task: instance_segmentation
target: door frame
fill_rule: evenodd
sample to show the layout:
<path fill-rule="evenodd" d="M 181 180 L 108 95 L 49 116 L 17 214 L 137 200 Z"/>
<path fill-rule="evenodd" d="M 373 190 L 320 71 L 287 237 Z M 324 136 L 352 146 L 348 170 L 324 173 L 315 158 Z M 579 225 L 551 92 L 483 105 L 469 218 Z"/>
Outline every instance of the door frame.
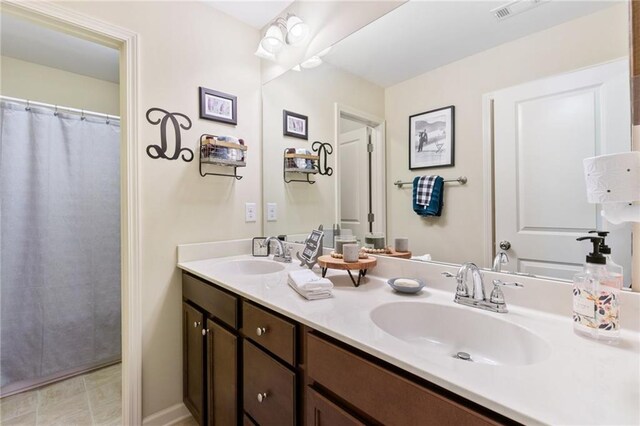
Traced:
<path fill-rule="evenodd" d="M 3 10 L 33 21 L 45 26 L 115 48 L 120 51 L 120 105 L 121 139 L 120 144 L 121 166 L 121 254 L 122 270 L 121 274 L 122 342 L 122 415 L 123 423 L 133 425 L 142 424 L 142 328 L 141 305 L 140 190 L 140 162 L 136 143 L 139 139 L 138 102 L 138 54 L 138 34 L 127 29 L 116 26 L 49 2 L 23 2 L 19 0 L 3 0 Z"/>
<path fill-rule="evenodd" d="M 372 128 L 372 134 L 375 135 L 374 148 L 372 155 L 372 163 L 373 169 L 380 171 L 376 178 L 372 178 L 372 206 L 375 222 L 379 225 L 374 227 L 374 232 L 382 232 L 386 233 L 386 190 L 385 184 L 386 180 L 386 121 L 382 118 L 343 104 L 334 103 L 334 146 L 335 158 L 337 159 L 339 155 L 339 138 L 341 133 L 340 118 L 346 118 L 364 124 Z M 338 162 L 336 160 L 334 169 L 335 177 L 334 183 L 335 205 L 335 218 L 334 223 L 340 223 L 340 200 L 339 183 L 340 173 L 337 166 Z"/>
<path fill-rule="evenodd" d="M 493 127 L 494 113 L 494 92 L 490 92 L 482 96 L 482 126 L 483 148 L 483 171 L 482 175 L 483 179 L 483 235 L 482 239 L 483 243 L 483 267 L 491 267 L 494 254 L 495 241 L 494 232 L 494 196 L 493 192 L 494 188 L 494 176 L 493 172 L 494 168 L 494 131 Z"/>

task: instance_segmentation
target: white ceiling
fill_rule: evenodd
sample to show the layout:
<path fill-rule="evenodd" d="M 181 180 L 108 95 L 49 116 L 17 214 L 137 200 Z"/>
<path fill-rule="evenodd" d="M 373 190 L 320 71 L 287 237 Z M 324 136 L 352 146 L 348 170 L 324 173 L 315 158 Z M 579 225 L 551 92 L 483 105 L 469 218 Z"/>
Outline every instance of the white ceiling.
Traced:
<path fill-rule="evenodd" d="M 119 83 L 119 51 L 105 46 L 44 27 L 2 12 L 0 24 L 0 51 L 2 55 L 99 79 Z"/>
<path fill-rule="evenodd" d="M 285 9 L 295 0 L 276 1 L 270 0 L 241 1 L 237 0 L 217 1 L 213 0 L 203 0 L 208 4 L 225 13 L 257 29 L 261 29 L 278 16 Z"/>
<path fill-rule="evenodd" d="M 323 60 L 385 88 L 444 65 L 504 43 L 614 5 L 612 1 L 550 1 L 523 13 L 498 22 L 489 11 L 494 8 L 503 5 L 509 1 L 409 1 L 335 45 Z"/>

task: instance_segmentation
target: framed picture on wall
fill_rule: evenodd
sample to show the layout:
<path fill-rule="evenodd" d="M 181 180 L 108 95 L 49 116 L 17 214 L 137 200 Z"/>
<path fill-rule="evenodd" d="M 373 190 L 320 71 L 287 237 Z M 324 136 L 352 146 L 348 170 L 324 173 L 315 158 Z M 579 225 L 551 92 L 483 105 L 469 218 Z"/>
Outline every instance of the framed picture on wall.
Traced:
<path fill-rule="evenodd" d="M 307 116 L 295 113 L 283 109 L 283 132 L 284 136 L 288 136 L 308 140 L 308 118 Z"/>
<path fill-rule="evenodd" d="M 229 124 L 237 125 L 237 97 L 232 95 L 201 87 L 200 88 L 200 118 L 221 122 Z"/>
<path fill-rule="evenodd" d="M 456 111 L 453 105 L 409 116 L 409 170 L 454 166 L 455 128 L 454 116 Z"/>

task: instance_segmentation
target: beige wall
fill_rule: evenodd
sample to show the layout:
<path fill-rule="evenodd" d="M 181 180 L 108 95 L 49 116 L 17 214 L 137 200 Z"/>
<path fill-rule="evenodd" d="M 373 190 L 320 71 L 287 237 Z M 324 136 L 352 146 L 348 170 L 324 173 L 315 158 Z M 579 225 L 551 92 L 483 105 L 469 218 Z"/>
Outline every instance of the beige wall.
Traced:
<path fill-rule="evenodd" d="M 336 168 L 335 135 L 335 103 L 345 105 L 376 116 L 382 116 L 384 112 L 384 89 L 326 63 L 317 68 L 300 72 L 291 71 L 263 86 L 263 104 L 264 174 L 263 179 L 265 203 L 276 202 L 278 206 L 278 222 L 265 222 L 265 235 L 292 234 L 306 234 L 322 223 L 326 227 L 335 223 L 335 177 L 315 175 L 316 183 L 312 185 L 298 182 L 284 183 L 282 174 L 284 149 L 290 147 L 311 149 L 312 142 L 317 140 L 331 143 L 334 148 L 334 154 L 329 157 L 330 166 Z M 282 113 L 283 109 L 309 116 L 309 141 L 283 136 L 282 121 Z M 299 179 L 304 177 L 289 173 L 288 177 Z"/>
<path fill-rule="evenodd" d="M 0 91 L 2 95 L 91 111 L 104 113 L 119 116 L 119 84 L 97 79 L 9 57 L 3 56 L 0 59 Z"/>
<path fill-rule="evenodd" d="M 627 4 L 620 4 L 596 13 L 511 42 L 447 65 L 385 89 L 385 117 L 387 121 L 387 226 L 389 238 L 404 236 L 410 237 L 410 247 L 416 254 L 431 253 L 434 260 L 458 263 L 470 260 L 482 264 L 483 242 L 483 171 L 482 96 L 487 93 L 521 83 L 604 62 L 628 55 L 628 29 Z M 408 134 L 407 119 L 410 115 L 449 105 L 455 105 L 455 167 L 432 169 L 410 172 L 407 164 Z M 391 183 L 396 180 L 410 181 L 414 176 L 427 173 L 444 175 L 445 179 L 465 175 L 470 179 L 467 185 L 446 184 L 443 216 L 439 218 L 420 218 L 411 209 L 411 189 L 398 189 Z"/>
<path fill-rule="evenodd" d="M 283 74 L 299 63 L 325 49 L 401 5 L 405 0 L 351 1 L 302 1 L 298 0 L 293 3 L 278 16 L 285 17 L 288 12 L 296 14 L 308 24 L 310 32 L 305 42 L 299 46 L 287 46 L 279 53 L 277 62 L 263 61 L 262 68 L 262 76 L 263 82 L 267 82 Z M 266 29 L 262 30 L 263 35 Z"/>
<path fill-rule="evenodd" d="M 244 223 L 244 202 L 261 203 L 261 152 L 260 61 L 253 54 L 259 39 L 259 31 L 227 16 L 202 2 L 61 2 L 60 5 L 138 33 L 140 42 L 139 61 L 139 105 L 140 139 L 136 141 L 141 158 L 141 216 L 143 354 L 142 381 L 143 416 L 147 416 L 182 402 L 181 281 L 176 265 L 176 248 L 177 244 L 247 238 L 262 234 L 260 213 L 256 223 Z M 194 127 L 183 133 L 183 143 L 194 150 L 202 133 L 231 134 L 244 138 L 249 148 L 247 167 L 239 170 L 244 177 L 241 181 L 223 177 L 199 177 L 197 159 L 191 162 L 151 159 L 145 152 L 146 145 L 159 143 L 160 129 L 146 122 L 145 113 L 150 107 L 160 107 L 173 112 L 182 112 L 191 118 Z M 238 123 L 236 127 L 198 118 L 198 86 L 203 86 L 238 96 Z"/>

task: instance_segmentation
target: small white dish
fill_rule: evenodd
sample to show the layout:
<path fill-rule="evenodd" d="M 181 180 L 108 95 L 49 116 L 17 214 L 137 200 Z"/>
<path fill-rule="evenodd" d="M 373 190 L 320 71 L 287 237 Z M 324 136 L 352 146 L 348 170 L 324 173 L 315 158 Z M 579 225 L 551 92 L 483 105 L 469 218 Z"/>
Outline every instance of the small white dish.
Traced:
<path fill-rule="evenodd" d="M 421 279 L 415 278 L 396 277 L 388 280 L 387 283 L 395 290 L 401 293 L 412 294 L 418 293 L 423 287 L 424 289 L 425 283 Z M 407 285 L 410 281 L 411 285 Z"/>

